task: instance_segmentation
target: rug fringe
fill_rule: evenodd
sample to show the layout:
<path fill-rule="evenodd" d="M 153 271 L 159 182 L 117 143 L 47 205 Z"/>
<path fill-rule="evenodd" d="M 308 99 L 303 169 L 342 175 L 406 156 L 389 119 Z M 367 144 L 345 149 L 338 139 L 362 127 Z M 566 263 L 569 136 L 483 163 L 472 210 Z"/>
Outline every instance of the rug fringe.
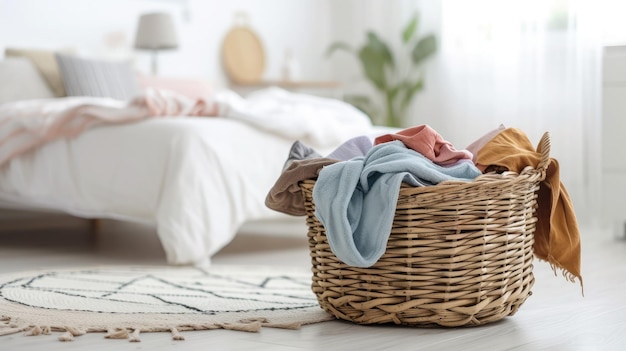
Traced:
<path fill-rule="evenodd" d="M 292 322 L 290 323 L 267 323 L 262 325 L 265 327 L 277 328 L 282 329 L 297 330 L 301 328 L 302 327 L 302 323 L 296 322 Z"/>
<path fill-rule="evenodd" d="M 257 322 L 245 323 L 227 323 L 219 324 L 223 329 L 240 331 L 253 332 L 259 332 L 263 325 L 261 322 L 255 321 Z"/>
<path fill-rule="evenodd" d="M 131 334 L 129 338 L 129 341 L 132 342 L 141 342 L 141 339 L 139 338 L 140 330 L 139 328 L 135 328 Z"/>
<path fill-rule="evenodd" d="M 14 334 L 21 332 L 27 329 L 29 327 L 15 327 L 13 328 L 4 328 L 0 330 L 0 336 L 2 336 Z"/>
<path fill-rule="evenodd" d="M 30 326 L 24 331 L 26 331 L 24 335 L 29 336 L 50 335 L 52 331 L 50 326 Z"/>
<path fill-rule="evenodd" d="M 9 316 L 1 315 L 0 318 L 0 336 L 2 336 L 14 334 L 21 332 L 28 329 L 29 327 L 30 326 L 20 325 L 16 324 L 18 323 L 13 322 Z"/>
<path fill-rule="evenodd" d="M 181 332 L 188 331 L 195 331 L 220 329 L 250 332 L 258 332 L 264 327 L 268 327 L 286 329 L 298 329 L 304 324 L 299 322 L 285 323 L 275 323 L 266 318 L 262 317 L 242 319 L 233 323 L 184 324 L 175 326 L 165 327 L 121 327 L 109 328 L 95 327 L 86 329 L 72 326 L 49 326 L 27 325 L 18 325 L 12 318 L 3 315 L 0 319 L 0 336 L 9 335 L 24 332 L 25 336 L 49 335 L 53 332 L 61 333 L 57 338 L 61 342 L 74 341 L 76 337 L 89 333 L 103 332 L 106 339 L 127 339 L 131 342 L 141 342 L 140 334 L 148 332 L 170 332 L 172 340 L 181 341 L 186 339 Z"/>
<path fill-rule="evenodd" d="M 71 327 L 67 326 L 69 327 L 65 327 L 66 331 L 70 333 L 74 336 L 80 336 L 86 334 L 86 330 L 79 328 Z"/>
<path fill-rule="evenodd" d="M 172 335 L 172 339 L 178 341 L 182 341 L 186 339 L 180 334 L 180 333 L 176 327 L 172 327 L 170 330 L 170 331 Z"/>
<path fill-rule="evenodd" d="M 108 330 L 107 331 L 107 335 L 106 333 L 105 338 L 110 339 L 127 339 L 129 338 L 129 334 L 127 329 L 125 328 L 113 328 Z"/>
<path fill-rule="evenodd" d="M 70 341 L 74 341 L 74 336 L 68 331 L 66 332 L 65 332 L 61 335 L 58 338 L 58 340 L 63 342 Z"/>

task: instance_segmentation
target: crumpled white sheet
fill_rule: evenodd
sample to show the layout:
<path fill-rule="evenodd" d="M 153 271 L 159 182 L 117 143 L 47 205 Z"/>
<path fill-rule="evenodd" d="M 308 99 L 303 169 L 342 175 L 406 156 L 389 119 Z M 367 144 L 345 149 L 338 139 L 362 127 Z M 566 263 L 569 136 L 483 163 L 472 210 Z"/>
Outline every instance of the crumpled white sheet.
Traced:
<path fill-rule="evenodd" d="M 34 150 L 12 159 L 0 168 L 0 207 L 17 208 L 31 207 L 55 210 L 86 218 L 109 218 L 154 223 L 170 265 L 208 264 L 211 256 L 231 241 L 241 225 L 248 220 L 280 218 L 285 216 L 267 208 L 264 203 L 265 197 L 279 175 L 292 143 L 299 138 L 322 153 L 330 152 L 343 141 L 355 136 L 372 132 L 368 119 L 342 103 L 300 95 L 291 95 L 271 89 L 247 100 L 226 92 L 215 100 L 221 108 L 228 107 L 227 118 L 193 117 L 163 117 L 120 125 L 96 125 L 71 138 L 63 138 L 46 143 Z M 62 101 L 72 106 L 82 102 L 98 103 L 99 98 L 71 97 Z M 101 100 L 103 104 L 115 107 L 120 103 Z M 50 104 L 60 104 L 59 99 L 52 99 Z"/>
<path fill-rule="evenodd" d="M 229 89 L 217 93 L 214 98 L 220 115 L 241 120 L 263 130 L 299 140 L 306 144 L 315 148 L 333 147 L 354 136 L 365 135 L 371 132 L 372 126 L 370 119 L 362 112 L 351 105 L 339 100 L 335 99 L 291 92 L 275 87 L 270 87 L 252 93 L 244 98 Z"/>

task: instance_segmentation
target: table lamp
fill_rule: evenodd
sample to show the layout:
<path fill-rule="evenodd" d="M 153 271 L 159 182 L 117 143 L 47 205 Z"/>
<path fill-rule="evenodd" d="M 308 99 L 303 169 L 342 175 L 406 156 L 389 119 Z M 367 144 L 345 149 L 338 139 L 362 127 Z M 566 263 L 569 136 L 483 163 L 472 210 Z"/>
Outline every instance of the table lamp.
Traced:
<path fill-rule="evenodd" d="M 152 52 L 151 70 L 153 75 L 156 75 L 158 71 L 157 62 L 157 55 L 159 50 L 170 50 L 178 47 L 178 41 L 172 18 L 168 13 L 148 13 L 140 16 L 139 22 L 135 39 L 135 48 L 153 51 Z"/>

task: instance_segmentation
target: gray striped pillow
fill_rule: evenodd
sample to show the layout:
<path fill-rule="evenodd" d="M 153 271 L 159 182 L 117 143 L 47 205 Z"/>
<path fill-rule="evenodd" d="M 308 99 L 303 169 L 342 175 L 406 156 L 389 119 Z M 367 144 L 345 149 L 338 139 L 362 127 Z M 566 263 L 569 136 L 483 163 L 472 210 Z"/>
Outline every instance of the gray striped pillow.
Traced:
<path fill-rule="evenodd" d="M 107 61 L 82 58 L 70 55 L 56 54 L 56 60 L 57 60 L 66 91 L 68 96 L 84 96 L 107 97 L 123 100 L 128 100 L 138 94 L 140 90 L 134 71 L 129 61 Z"/>

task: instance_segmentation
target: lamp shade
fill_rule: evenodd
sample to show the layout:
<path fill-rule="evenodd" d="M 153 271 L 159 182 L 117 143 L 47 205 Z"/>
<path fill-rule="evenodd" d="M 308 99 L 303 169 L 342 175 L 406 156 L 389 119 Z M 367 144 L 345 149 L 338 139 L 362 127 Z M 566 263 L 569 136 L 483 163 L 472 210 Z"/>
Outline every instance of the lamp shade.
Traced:
<path fill-rule="evenodd" d="M 178 41 L 172 18 L 168 13 L 149 13 L 148 14 L 144 14 L 140 17 L 135 40 L 135 48 L 142 49 L 157 50 L 174 49 L 178 47 Z"/>

